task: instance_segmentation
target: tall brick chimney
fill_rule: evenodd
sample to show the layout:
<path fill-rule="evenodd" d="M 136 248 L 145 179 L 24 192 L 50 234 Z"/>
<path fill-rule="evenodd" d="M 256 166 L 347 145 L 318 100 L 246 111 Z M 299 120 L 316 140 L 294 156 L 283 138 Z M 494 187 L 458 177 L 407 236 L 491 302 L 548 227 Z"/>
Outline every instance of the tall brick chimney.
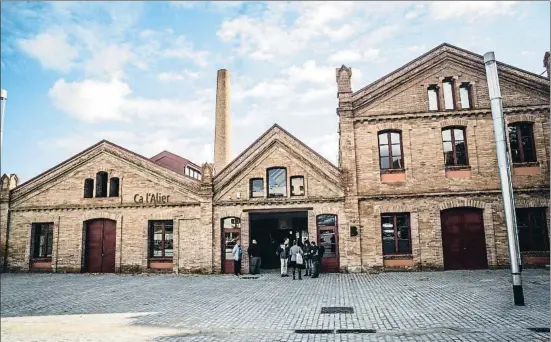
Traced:
<path fill-rule="evenodd" d="M 547 73 L 547 78 L 551 79 L 550 68 L 551 61 L 550 60 L 550 52 L 546 52 L 544 56 L 543 64 L 546 69 Z"/>
<path fill-rule="evenodd" d="M 230 161 L 231 153 L 231 128 L 230 105 L 230 73 L 226 69 L 220 69 L 217 73 L 216 113 L 215 122 L 214 160 L 214 173 L 220 172 Z"/>

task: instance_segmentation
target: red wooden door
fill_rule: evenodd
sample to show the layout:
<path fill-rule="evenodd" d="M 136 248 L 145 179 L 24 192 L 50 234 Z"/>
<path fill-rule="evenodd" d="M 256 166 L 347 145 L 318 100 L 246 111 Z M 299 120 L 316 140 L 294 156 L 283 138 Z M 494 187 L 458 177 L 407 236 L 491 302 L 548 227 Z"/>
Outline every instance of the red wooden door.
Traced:
<path fill-rule="evenodd" d="M 115 267 L 116 235 L 116 222 L 111 220 L 97 219 L 88 222 L 86 231 L 85 260 L 85 268 L 86 272 L 95 273 L 115 273 Z"/>
<path fill-rule="evenodd" d="M 482 210 L 474 208 L 456 208 L 442 211 L 441 215 L 442 231 L 442 241 L 444 260 L 444 269 L 448 270 L 471 269 L 484 269 L 488 268 L 485 236 L 482 212 Z"/>
<path fill-rule="evenodd" d="M 234 270 L 234 261 L 233 257 L 232 252 L 237 240 L 240 235 L 240 231 L 231 230 L 233 231 L 225 231 L 224 234 L 223 249 L 222 253 L 223 259 L 223 273 L 228 274 L 233 274 Z M 240 271 L 243 272 L 243 264 Z"/>
<path fill-rule="evenodd" d="M 321 259 L 321 272 L 339 272 L 338 228 L 336 215 L 324 214 L 322 215 L 318 215 L 317 219 L 318 235 L 318 246 L 323 246 L 325 250 L 322 258 Z"/>

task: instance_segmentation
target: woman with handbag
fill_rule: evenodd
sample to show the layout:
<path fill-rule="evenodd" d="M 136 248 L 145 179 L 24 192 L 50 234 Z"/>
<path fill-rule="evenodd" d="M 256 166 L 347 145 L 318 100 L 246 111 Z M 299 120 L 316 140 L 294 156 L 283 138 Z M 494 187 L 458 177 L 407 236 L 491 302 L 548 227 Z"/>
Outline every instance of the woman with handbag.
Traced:
<path fill-rule="evenodd" d="M 292 247 L 290 248 L 291 262 L 293 276 L 293 280 L 295 280 L 295 271 L 298 267 L 298 272 L 299 280 L 302 280 L 302 268 L 304 264 L 303 254 L 304 254 L 303 250 L 301 248 L 298 244 L 297 240 L 295 240 Z"/>

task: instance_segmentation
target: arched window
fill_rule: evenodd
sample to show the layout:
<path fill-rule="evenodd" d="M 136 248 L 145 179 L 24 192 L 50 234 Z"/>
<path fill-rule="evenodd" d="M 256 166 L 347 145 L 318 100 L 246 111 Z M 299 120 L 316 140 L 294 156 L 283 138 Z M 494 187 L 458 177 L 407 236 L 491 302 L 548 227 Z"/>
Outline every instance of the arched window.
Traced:
<path fill-rule="evenodd" d="M 119 178 L 115 177 L 111 177 L 113 178 L 110 178 L 109 195 L 109 197 L 118 197 L 119 195 Z"/>
<path fill-rule="evenodd" d="M 379 149 L 380 161 L 380 170 L 391 169 L 404 169 L 404 165 L 402 149 L 402 145 L 401 132 L 397 131 L 383 131 L 378 134 Z"/>
<path fill-rule="evenodd" d="M 84 180 L 84 198 L 92 198 L 93 196 L 93 194 L 94 180 L 90 178 Z"/>
<path fill-rule="evenodd" d="M 287 197 L 287 189 L 286 184 L 287 179 L 286 168 L 282 167 L 275 167 L 267 169 L 268 189 L 268 197 Z"/>
<path fill-rule="evenodd" d="M 450 127 L 442 130 L 443 149 L 445 162 L 445 166 L 463 166 L 468 165 L 467 149 L 466 142 L 465 132 L 465 128 L 461 127 Z"/>
<path fill-rule="evenodd" d="M 107 172 L 101 171 L 96 174 L 96 197 L 107 197 L 107 184 L 108 176 Z"/>
<path fill-rule="evenodd" d="M 537 162 L 533 131 L 533 124 L 529 122 L 520 122 L 516 123 L 510 124 L 508 128 L 509 134 L 511 156 L 513 163 L 522 163 Z"/>

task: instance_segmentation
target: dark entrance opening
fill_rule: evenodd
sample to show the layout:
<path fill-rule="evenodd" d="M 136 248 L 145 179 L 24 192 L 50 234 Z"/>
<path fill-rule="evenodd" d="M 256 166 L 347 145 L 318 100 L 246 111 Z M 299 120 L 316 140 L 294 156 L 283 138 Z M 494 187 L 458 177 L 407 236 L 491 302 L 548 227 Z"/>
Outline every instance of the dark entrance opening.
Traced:
<path fill-rule="evenodd" d="M 281 267 L 279 257 L 276 253 L 277 247 L 281 244 L 283 244 L 285 239 L 289 238 L 290 242 L 297 240 L 301 243 L 308 239 L 308 232 L 307 211 L 299 211 L 295 212 L 259 213 L 250 213 L 249 219 L 250 227 L 250 236 L 249 246 L 253 239 L 256 240 L 261 252 L 261 269 L 273 269 Z"/>

